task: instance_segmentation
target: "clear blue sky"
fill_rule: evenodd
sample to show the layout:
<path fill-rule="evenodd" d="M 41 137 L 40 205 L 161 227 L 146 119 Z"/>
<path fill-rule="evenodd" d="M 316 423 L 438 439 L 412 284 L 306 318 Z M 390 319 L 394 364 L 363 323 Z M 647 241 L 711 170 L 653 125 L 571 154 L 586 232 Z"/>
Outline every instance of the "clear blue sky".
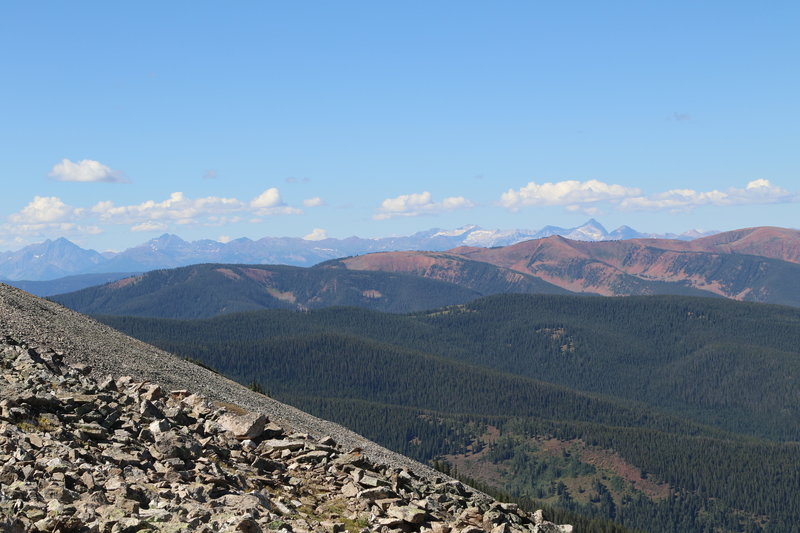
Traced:
<path fill-rule="evenodd" d="M 0 209 L 0 250 L 61 236 L 98 250 L 126 248 L 168 231 L 188 239 L 250 236 L 380 236 L 473 224 L 491 228 L 537 228 L 549 224 L 574 226 L 593 216 L 611 229 L 624 223 L 646 232 L 679 232 L 694 228 L 724 230 L 761 224 L 800 228 L 800 2 L 781 2 L 469 2 L 57 2 L 13 1 L 0 3 L 0 172 L 4 200 Z"/>

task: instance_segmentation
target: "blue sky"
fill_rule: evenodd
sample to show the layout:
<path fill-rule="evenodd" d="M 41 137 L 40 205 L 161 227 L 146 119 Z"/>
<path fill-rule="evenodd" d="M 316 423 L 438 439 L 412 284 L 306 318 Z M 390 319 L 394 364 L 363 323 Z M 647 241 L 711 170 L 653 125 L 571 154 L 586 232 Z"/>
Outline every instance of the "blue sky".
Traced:
<path fill-rule="evenodd" d="M 549 224 L 574 227 L 592 216 L 611 229 L 625 223 L 645 232 L 680 232 L 694 228 L 724 230 L 761 224 L 800 228 L 800 4 L 796 2 L 379 2 L 11 2 L 0 3 L 0 172 L 4 200 L 0 209 L 0 250 L 61 236 L 98 250 L 126 248 L 168 231 L 186 239 L 279 236 L 375 237 L 472 224 L 490 228 L 537 228 Z"/>

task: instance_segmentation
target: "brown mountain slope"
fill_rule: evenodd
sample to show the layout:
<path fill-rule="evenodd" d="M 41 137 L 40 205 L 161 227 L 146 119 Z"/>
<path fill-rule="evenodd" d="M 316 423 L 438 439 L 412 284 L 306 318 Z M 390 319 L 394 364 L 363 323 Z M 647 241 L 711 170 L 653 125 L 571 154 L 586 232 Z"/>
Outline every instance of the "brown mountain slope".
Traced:
<path fill-rule="evenodd" d="M 790 229 L 774 227 L 756 227 L 726 232 L 688 242 L 695 251 L 710 251 L 756 255 L 800 264 L 800 231 Z"/>
<path fill-rule="evenodd" d="M 463 283 L 464 274 L 460 269 L 457 258 L 486 263 L 531 276 L 570 291 L 606 295 L 661 294 L 711 294 L 741 300 L 800 305 L 800 231 L 764 227 L 739 230 L 689 242 L 661 239 L 642 239 L 596 242 L 574 241 L 557 236 L 523 242 L 511 246 L 488 249 L 484 248 L 462 247 L 440 254 L 406 252 L 398 254 L 373 254 L 343 260 L 349 269 L 397 271 Z"/>
<path fill-rule="evenodd" d="M 472 290 L 484 295 L 507 293 L 565 294 L 569 291 L 547 282 L 536 276 L 532 276 L 522 270 L 507 267 L 483 260 L 472 260 L 463 254 L 444 252 L 387 252 L 364 255 L 325 263 L 319 267 L 344 267 L 349 270 L 366 271 L 381 271 L 413 275 L 445 282 Z"/>

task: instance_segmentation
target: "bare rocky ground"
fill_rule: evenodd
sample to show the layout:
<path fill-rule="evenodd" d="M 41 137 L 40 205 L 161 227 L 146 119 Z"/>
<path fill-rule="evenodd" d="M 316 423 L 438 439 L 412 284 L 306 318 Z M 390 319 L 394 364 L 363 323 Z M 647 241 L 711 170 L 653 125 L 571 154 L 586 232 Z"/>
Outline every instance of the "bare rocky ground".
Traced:
<path fill-rule="evenodd" d="M 571 526 L 558 526 L 544 520 L 540 512 L 530 515 L 510 504 L 499 503 L 418 463 L 379 446 L 347 430 L 260 395 L 221 376 L 128 337 L 86 317 L 0 283 L 0 465 L 0 526 L 5 531 L 118 532 L 149 531 L 238 531 L 417 532 L 434 531 L 443 533 L 572 531 Z"/>

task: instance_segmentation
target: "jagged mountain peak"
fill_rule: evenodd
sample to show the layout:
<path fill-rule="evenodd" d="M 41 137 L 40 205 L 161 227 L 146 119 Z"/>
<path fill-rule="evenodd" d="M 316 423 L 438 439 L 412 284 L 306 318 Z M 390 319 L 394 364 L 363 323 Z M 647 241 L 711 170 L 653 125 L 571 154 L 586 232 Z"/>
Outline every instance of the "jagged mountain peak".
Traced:
<path fill-rule="evenodd" d="M 602 225 L 594 219 L 591 219 L 582 225 L 572 229 L 564 236 L 573 240 L 584 240 L 595 241 L 606 240 L 608 237 L 608 232 Z"/>
<path fill-rule="evenodd" d="M 156 249 L 165 249 L 177 246 L 183 246 L 189 243 L 177 235 L 173 234 L 165 233 L 155 238 L 150 240 L 145 244 Z"/>

